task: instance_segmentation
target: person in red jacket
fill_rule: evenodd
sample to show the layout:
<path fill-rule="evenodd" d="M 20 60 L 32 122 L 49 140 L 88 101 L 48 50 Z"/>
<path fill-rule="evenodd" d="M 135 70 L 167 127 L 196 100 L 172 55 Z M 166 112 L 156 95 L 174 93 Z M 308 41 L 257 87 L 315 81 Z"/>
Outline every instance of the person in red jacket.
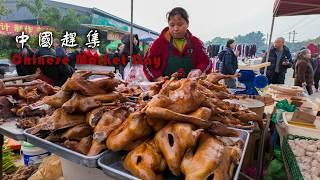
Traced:
<path fill-rule="evenodd" d="M 143 71 L 149 81 L 156 81 L 161 79 L 165 76 L 170 76 L 176 72 L 182 77 L 186 77 L 189 73 L 189 76 L 197 76 L 203 73 L 207 73 L 211 72 L 212 66 L 203 44 L 201 40 L 191 34 L 192 33 L 188 30 L 189 24 L 189 18 L 188 14 L 185 9 L 180 7 L 176 7 L 170 11 L 167 15 L 168 22 L 168 26 L 162 31 L 158 39 L 155 40 L 151 46 L 148 53 L 146 54 L 146 58 L 160 58 L 160 68 L 152 65 L 144 65 Z"/>

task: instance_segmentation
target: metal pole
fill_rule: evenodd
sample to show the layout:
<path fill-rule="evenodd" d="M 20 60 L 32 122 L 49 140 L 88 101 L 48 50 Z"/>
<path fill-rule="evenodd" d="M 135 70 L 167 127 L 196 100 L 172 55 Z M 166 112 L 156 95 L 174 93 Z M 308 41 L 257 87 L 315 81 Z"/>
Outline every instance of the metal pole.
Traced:
<path fill-rule="evenodd" d="M 130 30 L 130 60 L 132 60 L 133 48 L 133 0 L 131 0 L 131 15 Z"/>
<path fill-rule="evenodd" d="M 269 57 L 271 46 L 272 37 L 273 33 L 274 25 L 275 17 L 274 15 L 272 19 L 271 29 L 268 45 L 268 49 L 267 53 L 266 62 L 270 61 L 269 60 Z M 267 69 L 267 67 L 265 67 L 264 71 L 264 75 L 266 75 Z"/>

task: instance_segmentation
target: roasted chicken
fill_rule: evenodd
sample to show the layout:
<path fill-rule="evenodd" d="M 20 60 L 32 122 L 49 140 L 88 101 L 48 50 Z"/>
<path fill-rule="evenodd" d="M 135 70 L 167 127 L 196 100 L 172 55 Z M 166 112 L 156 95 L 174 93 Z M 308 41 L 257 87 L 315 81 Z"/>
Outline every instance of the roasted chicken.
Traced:
<path fill-rule="evenodd" d="M 159 131 L 156 135 L 154 139 L 154 140 L 156 144 L 159 148 L 164 156 L 170 170 L 173 174 L 177 176 L 180 175 L 180 168 L 181 162 L 185 153 L 185 151 L 195 145 L 197 141 L 199 136 L 203 131 L 202 129 L 196 130 L 192 130 L 194 129 L 193 125 L 188 124 L 184 123 L 170 123 Z"/>
<path fill-rule="evenodd" d="M 107 148 L 113 151 L 127 150 L 131 150 L 139 145 L 145 140 L 147 139 L 150 134 L 151 134 L 152 130 L 147 123 L 146 118 L 143 113 L 139 112 L 131 113 L 124 123 L 122 123 L 120 127 L 119 127 L 113 131 L 111 133 L 107 139 L 106 144 L 107 144 Z"/>
<path fill-rule="evenodd" d="M 224 150 L 224 147 L 222 143 L 211 135 L 205 133 L 201 136 L 198 147 L 196 149 L 194 154 L 190 148 L 188 151 L 185 155 L 182 162 L 181 166 L 181 170 L 185 175 L 185 179 L 188 180 L 200 180 L 207 179 L 219 165 L 222 162 Z"/>
<path fill-rule="evenodd" d="M 150 140 L 144 143 L 143 143 L 136 148 L 130 152 L 129 152 L 124 161 L 124 167 L 134 175 L 144 180 L 159 180 L 163 179 L 163 177 L 161 173 L 166 169 L 166 162 L 164 159 L 160 150 L 154 142 L 153 140 Z"/>

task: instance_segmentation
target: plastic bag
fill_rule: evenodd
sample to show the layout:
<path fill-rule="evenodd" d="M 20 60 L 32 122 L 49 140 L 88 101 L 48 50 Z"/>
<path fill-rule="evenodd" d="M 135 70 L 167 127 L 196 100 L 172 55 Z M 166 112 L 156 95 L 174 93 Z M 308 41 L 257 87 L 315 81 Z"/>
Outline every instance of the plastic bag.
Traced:
<path fill-rule="evenodd" d="M 128 82 L 143 82 L 148 81 L 143 71 L 143 65 L 139 64 L 132 64 L 130 61 L 126 66 L 124 70 L 124 80 Z"/>
<path fill-rule="evenodd" d="M 61 162 L 59 157 L 55 155 L 53 155 L 43 160 L 38 169 L 28 180 L 56 180 L 63 175 L 62 173 L 62 169 Z"/>

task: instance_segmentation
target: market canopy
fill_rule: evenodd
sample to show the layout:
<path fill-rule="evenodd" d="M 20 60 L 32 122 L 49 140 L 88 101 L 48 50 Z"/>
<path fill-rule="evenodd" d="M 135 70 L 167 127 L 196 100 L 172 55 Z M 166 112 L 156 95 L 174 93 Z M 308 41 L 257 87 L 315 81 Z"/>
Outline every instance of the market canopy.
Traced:
<path fill-rule="evenodd" d="M 320 14 L 320 0 L 276 0 L 274 5 L 273 14 L 275 17 L 282 16 L 290 16 L 303 15 Z"/>

